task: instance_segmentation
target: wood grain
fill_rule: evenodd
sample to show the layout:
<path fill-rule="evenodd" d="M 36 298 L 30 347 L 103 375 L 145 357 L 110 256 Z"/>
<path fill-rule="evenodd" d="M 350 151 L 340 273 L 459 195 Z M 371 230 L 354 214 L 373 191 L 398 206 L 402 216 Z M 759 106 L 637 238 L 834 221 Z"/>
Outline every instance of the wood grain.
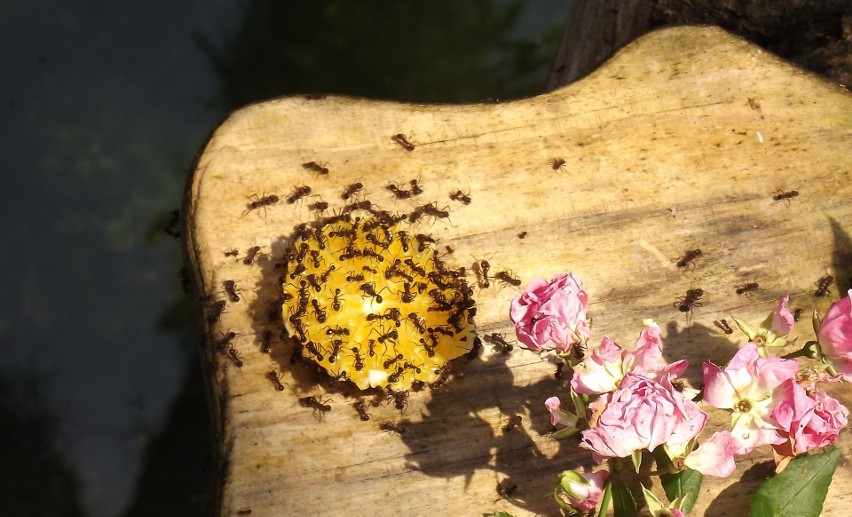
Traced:
<path fill-rule="evenodd" d="M 221 468 L 219 503 L 223 516 L 251 509 L 251 515 L 427 515 L 476 515 L 501 509 L 519 515 L 558 513 L 547 495 L 561 470 L 590 464 L 589 454 L 573 440 L 553 441 L 543 399 L 564 392 L 551 364 L 526 350 L 503 355 L 486 346 L 479 359 L 457 362 L 454 377 L 440 390 L 412 393 L 404 412 L 387 405 L 370 409 L 372 420 L 360 422 L 344 389 L 318 384 L 302 366 L 290 364 L 289 345 L 275 338 L 271 354 L 260 353 L 263 332 L 280 333 L 281 320 L 267 317 L 278 292 L 275 266 L 295 225 L 313 219 L 307 204 L 321 198 L 339 210 L 341 188 L 359 180 L 371 201 L 387 210 L 410 211 L 415 202 L 394 200 L 384 185 L 418 178 L 426 191 L 416 203 L 434 201 L 451 209 L 450 220 L 422 221 L 422 229 L 456 250 L 446 260 L 456 268 L 486 258 L 496 270 L 511 269 L 525 281 L 570 270 L 582 278 L 590 295 L 596 342 L 604 333 L 630 347 L 649 316 L 663 327 L 668 359 L 687 357 L 692 365 L 686 377 L 698 383 L 701 360 L 725 361 L 742 341 L 717 332 L 712 320 L 733 315 L 759 323 L 783 293 L 791 293 L 793 307 L 825 309 L 826 302 L 812 296 L 815 281 L 829 271 L 848 286 L 852 220 L 849 149 L 852 130 L 852 100 L 846 91 L 786 64 L 754 46 L 712 27 L 685 27 L 654 32 L 625 48 L 588 78 L 550 94 L 509 103 L 478 105 L 409 105 L 340 97 L 289 97 L 247 107 L 231 115 L 211 137 L 197 163 L 185 201 L 187 252 L 199 293 L 221 300 L 224 280 L 234 280 L 242 294 L 207 330 L 204 352 Z M 741 457 L 735 475 L 725 480 L 707 479 L 695 513 L 742 515 L 758 482 L 771 471 L 768 452 Z M 513 334 L 507 315 L 516 288 L 476 289 L 478 331 Z M 824 515 L 847 515 L 852 505 L 852 477 L 844 457 L 831 488 Z M 253 195 L 286 195 L 298 185 L 311 185 L 315 198 L 243 214 Z M 701 287 L 707 294 L 689 321 L 672 305 L 687 289 Z M 228 330 L 245 365 L 238 369 L 212 345 Z M 321 421 L 296 401 L 309 394 L 329 399 L 333 409 Z M 678 270 L 673 260 L 694 247 L 705 252 L 693 270 Z M 223 254 L 232 247 L 244 253 L 254 245 L 262 249 L 252 266 Z M 751 280 L 761 285 L 752 298 L 736 295 L 735 286 Z M 313 175 L 300 166 L 309 160 L 328 165 L 329 176 Z M 471 192 L 469 207 L 447 199 L 456 188 Z M 403 436 L 378 430 L 379 422 L 404 423 Z M 280 393 L 265 376 L 274 368 L 288 387 Z M 521 429 L 506 433 L 502 428 L 513 414 L 523 416 Z M 416 147 L 409 153 L 390 139 L 404 133 Z M 497 495 L 496 484 L 518 487 L 507 500 Z M 772 200 L 776 192 L 799 191 L 789 202 Z M 199 304 L 201 321 L 211 321 L 210 302 Z M 727 425 L 727 414 L 712 412 L 713 426 Z M 848 405 L 852 398 L 841 386 L 831 391 Z M 851 442 L 846 431 L 838 444 L 847 452 Z M 550 167 L 554 157 L 566 160 L 561 170 Z M 812 337 L 804 323 L 801 339 Z"/>

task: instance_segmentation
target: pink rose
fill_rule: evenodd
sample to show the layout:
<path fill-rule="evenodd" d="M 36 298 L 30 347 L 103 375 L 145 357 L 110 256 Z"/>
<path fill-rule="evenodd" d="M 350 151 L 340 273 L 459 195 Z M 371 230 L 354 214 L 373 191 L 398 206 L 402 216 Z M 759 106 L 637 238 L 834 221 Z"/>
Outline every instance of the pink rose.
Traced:
<path fill-rule="evenodd" d="M 830 306 L 822 321 L 817 338 L 823 353 L 826 355 L 837 371 L 847 381 L 852 381 L 852 290 L 849 290 L 847 297 L 840 299 Z"/>
<path fill-rule="evenodd" d="M 795 319 L 792 313 L 787 309 L 786 304 L 789 300 L 789 295 L 784 295 L 778 300 L 778 304 L 776 309 L 770 317 L 772 319 L 767 321 L 768 325 L 768 330 L 776 336 L 787 336 L 792 330 L 795 323 Z"/>
<path fill-rule="evenodd" d="M 739 447 L 737 442 L 729 431 L 715 432 L 710 438 L 693 451 L 685 458 L 684 463 L 689 468 L 700 472 L 705 475 L 723 478 L 732 474 L 736 467 L 734 457 Z"/>
<path fill-rule="evenodd" d="M 774 447 L 777 453 L 782 456 L 791 456 L 833 444 L 841 431 L 847 425 L 848 409 L 833 398 L 826 394 L 824 390 L 814 386 L 807 390 L 798 383 L 791 379 L 782 384 L 776 391 L 781 400 L 770 414 L 779 428 L 783 430 L 789 441 Z"/>
<path fill-rule="evenodd" d="M 759 356 L 757 344 L 749 342 L 736 353 L 724 370 L 711 363 L 704 363 L 704 388 L 703 403 L 713 407 L 733 410 L 731 432 L 738 445 L 737 454 L 745 454 L 764 444 L 777 444 L 784 441 L 775 425 L 770 422 L 770 412 L 774 407 L 776 400 L 772 394 L 776 387 L 795 376 L 798 366 L 797 360 L 787 360 L 776 357 L 763 358 Z"/>
<path fill-rule="evenodd" d="M 567 497 L 571 506 L 579 511 L 586 512 L 593 510 L 597 505 L 603 493 L 604 484 L 610 473 L 606 470 L 600 470 L 590 473 L 571 471 L 566 471 L 561 474 L 559 480 L 559 486 Z"/>
<path fill-rule="evenodd" d="M 646 376 L 634 373 L 627 373 L 616 392 L 603 395 L 590 405 L 589 409 L 593 412 L 591 428 L 583 432 L 581 446 L 592 451 L 593 459 L 599 463 L 609 458 L 630 456 L 634 451 L 644 449 L 651 450 L 670 441 L 679 443 L 686 442 L 700 433 L 706 422 L 707 415 L 692 402 L 683 398 L 668 382 L 661 384 Z"/>
<path fill-rule="evenodd" d="M 510 311 L 510 318 L 515 325 L 518 340 L 532 350 L 544 350 L 555 349 L 565 352 L 569 351 L 574 344 L 579 343 L 590 337 L 591 333 L 586 313 L 588 304 L 588 295 L 582 288 L 582 282 L 571 273 L 556 276 L 549 282 L 541 278 L 536 278 L 528 285 L 523 293 L 512 300 Z"/>

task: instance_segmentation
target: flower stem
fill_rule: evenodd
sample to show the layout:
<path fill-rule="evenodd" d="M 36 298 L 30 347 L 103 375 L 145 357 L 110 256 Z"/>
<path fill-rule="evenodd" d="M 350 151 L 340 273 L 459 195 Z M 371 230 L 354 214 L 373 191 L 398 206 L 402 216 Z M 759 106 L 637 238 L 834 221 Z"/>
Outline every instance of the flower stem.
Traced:
<path fill-rule="evenodd" d="M 611 493 L 612 481 L 608 480 L 605 486 L 603 496 L 600 505 L 600 509 L 597 517 L 606 517 L 607 513 L 610 503 L 611 497 Z"/>

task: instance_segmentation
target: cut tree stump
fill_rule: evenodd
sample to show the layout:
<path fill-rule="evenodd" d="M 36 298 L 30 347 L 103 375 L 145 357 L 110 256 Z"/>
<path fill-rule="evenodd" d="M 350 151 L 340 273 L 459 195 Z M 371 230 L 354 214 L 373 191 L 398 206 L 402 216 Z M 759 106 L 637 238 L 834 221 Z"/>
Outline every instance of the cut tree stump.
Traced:
<path fill-rule="evenodd" d="M 200 317 L 207 329 L 203 350 L 217 441 L 220 472 L 217 503 L 223 515 L 438 515 L 476 515 L 501 509 L 518 515 L 559 513 L 548 495 L 562 470 L 592 464 L 576 439 L 554 440 L 543 400 L 554 394 L 566 399 L 568 374 L 557 381 L 554 365 L 519 347 L 506 356 L 486 344 L 477 360 L 457 359 L 453 375 L 441 389 L 413 392 L 402 412 L 389 403 L 369 408 L 371 421 L 359 420 L 350 391 L 316 381 L 301 364 L 291 364 L 290 344 L 278 338 L 282 325 L 276 301 L 280 295 L 276 267 L 296 225 L 314 219 L 308 204 L 324 199 L 333 213 L 344 205 L 339 192 L 348 184 L 362 182 L 366 199 L 386 210 L 406 212 L 429 201 L 450 209 L 449 220 L 423 219 L 419 228 L 455 250 L 444 258 L 452 267 L 470 267 L 475 260 L 489 260 L 493 271 L 512 269 L 524 282 L 571 270 L 583 280 L 590 296 L 595 346 L 605 334 L 624 346 L 632 345 L 648 317 L 662 326 L 667 359 L 689 358 L 688 380 L 698 385 L 702 361 L 724 362 L 746 339 L 720 333 L 712 322 L 733 315 L 759 324 L 783 293 L 791 294 L 790 307 L 803 309 L 799 342 L 812 338 L 809 313 L 826 309 L 829 299 L 814 297 L 816 280 L 829 273 L 839 279 L 830 298 L 837 299 L 849 285 L 852 217 L 850 174 L 852 99 L 847 92 L 714 27 L 685 27 L 656 31 L 629 45 L 587 78 L 545 96 L 499 104 L 459 105 L 412 105 L 339 97 L 296 96 L 250 106 L 231 115 L 213 134 L 197 162 L 184 206 L 188 258 L 200 298 Z M 694 514 L 743 515 L 758 484 L 773 471 L 768 448 L 739 459 L 737 471 L 728 480 L 706 479 Z M 501 332 L 515 343 L 508 303 L 522 288 L 494 285 L 475 291 L 478 333 Z M 831 486 L 824 515 L 848 515 L 852 508 L 852 475 L 844 455 Z M 395 200 L 385 185 L 417 178 L 425 192 L 413 200 Z M 673 305 L 692 287 L 707 293 L 688 318 Z M 297 401 L 308 394 L 328 400 L 332 410 L 319 419 Z M 243 365 L 239 368 L 214 345 L 229 331 Z M 213 300 L 226 300 L 224 281 L 235 280 L 240 301 L 227 303 L 217 319 Z M 692 268 L 679 269 L 674 260 L 695 247 L 704 251 Z M 282 201 L 246 214 L 248 202 L 273 193 Z M 313 188 L 309 198 L 289 205 L 283 199 L 301 184 Z M 751 297 L 736 295 L 735 287 L 748 281 L 760 284 Z M 711 430 L 728 425 L 728 414 L 711 410 Z M 329 168 L 328 176 L 311 173 L 301 166 L 310 160 Z M 448 199 L 457 188 L 469 193 L 472 202 L 467 206 Z M 843 386 L 832 386 L 829 391 L 849 406 L 852 396 Z M 404 424 L 404 435 L 381 431 L 379 423 Z M 279 371 L 286 390 L 278 391 L 266 375 Z M 390 139 L 401 133 L 415 146 L 410 152 Z M 271 353 L 261 352 L 265 331 L 272 331 Z M 847 453 L 852 443 L 847 429 L 837 444 Z M 518 429 L 503 430 L 513 415 L 524 417 Z M 251 265 L 243 263 L 248 249 L 260 247 Z M 799 194 L 785 201 L 773 197 L 793 190 Z"/>

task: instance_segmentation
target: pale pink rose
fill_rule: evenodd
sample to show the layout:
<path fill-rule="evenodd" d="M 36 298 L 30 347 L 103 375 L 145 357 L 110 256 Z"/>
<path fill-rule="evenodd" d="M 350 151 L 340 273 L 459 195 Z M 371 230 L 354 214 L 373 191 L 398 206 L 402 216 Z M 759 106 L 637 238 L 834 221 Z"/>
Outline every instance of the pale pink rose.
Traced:
<path fill-rule="evenodd" d="M 737 442 L 729 431 L 715 433 L 687 456 L 684 461 L 685 465 L 691 469 L 698 471 L 705 475 L 724 478 L 732 474 L 736 467 L 734 457 L 739 447 Z"/>
<path fill-rule="evenodd" d="M 560 409 L 561 403 L 559 398 L 554 396 L 545 400 L 545 405 L 551 415 L 550 419 L 551 425 L 555 426 L 560 425 L 566 426 L 571 424 L 570 420 L 566 417 L 565 412 Z"/>
<path fill-rule="evenodd" d="M 822 351 L 828 358 L 839 374 L 843 375 L 846 381 L 852 381 L 852 289 L 850 289 L 845 297 L 831 305 L 823 318 L 817 338 Z"/>
<path fill-rule="evenodd" d="M 571 471 L 566 471 L 562 473 L 559 480 L 560 486 L 565 492 L 571 506 L 580 511 L 586 512 L 595 509 L 603 493 L 603 487 L 610 473 L 606 470 L 600 470 L 590 473 Z"/>
<path fill-rule="evenodd" d="M 532 350 L 543 350 L 556 349 L 564 352 L 569 351 L 574 344 L 579 343 L 590 337 L 591 332 L 587 318 L 588 294 L 583 290 L 581 280 L 569 273 L 557 275 L 549 282 L 542 278 L 536 278 L 528 285 L 523 293 L 512 300 L 510 311 L 510 318 L 515 325 L 518 340 Z"/>
<path fill-rule="evenodd" d="M 849 410 L 821 389 L 814 386 L 807 390 L 791 379 L 779 386 L 776 391 L 781 399 L 772 412 L 771 415 L 778 427 L 782 429 L 789 442 L 775 447 L 777 454 L 784 456 L 792 456 L 832 444 L 836 441 L 840 431 L 847 426 Z"/>
<path fill-rule="evenodd" d="M 624 361 L 627 351 L 619 346 L 607 337 L 604 337 L 600 346 L 573 368 L 574 372 L 571 382 L 572 387 L 576 393 L 596 395 L 614 391 L 624 376 Z"/>
<path fill-rule="evenodd" d="M 773 333 L 776 336 L 786 336 L 792 331 L 795 321 L 793 314 L 786 308 L 786 304 L 789 300 L 789 295 L 783 295 L 778 301 L 777 307 L 771 317 L 773 319 L 769 323 L 769 331 Z"/>
<path fill-rule="evenodd" d="M 609 458 L 630 456 L 634 451 L 644 449 L 651 450 L 673 439 L 679 441 L 693 437 L 701 431 L 706 421 L 706 414 L 698 409 L 692 401 L 686 401 L 677 391 L 646 376 L 628 372 L 615 392 L 603 395 L 590 405 L 589 409 L 593 412 L 591 428 L 583 432 L 581 446 L 592 451 L 593 459 L 599 463 Z"/>
<path fill-rule="evenodd" d="M 784 440 L 778 433 L 778 429 L 770 420 L 770 413 L 774 406 L 775 398 L 770 394 L 783 382 L 794 377 L 798 368 L 798 363 L 794 360 L 786 360 L 776 357 L 763 358 L 759 356 L 757 344 L 749 342 L 737 352 L 724 370 L 711 363 L 704 363 L 704 389 L 703 402 L 709 406 L 733 410 L 732 421 L 732 435 L 739 445 L 737 454 L 745 454 L 764 444 L 778 444 Z"/>
<path fill-rule="evenodd" d="M 619 346 L 607 337 L 603 338 L 601 345 L 582 361 L 573 368 L 572 387 L 576 393 L 598 395 L 615 390 L 626 373 L 632 372 L 644 374 L 654 378 L 663 375 L 679 376 L 683 374 L 688 366 L 688 362 L 681 360 L 668 365 L 662 355 L 661 329 L 652 321 L 646 320 L 647 327 L 641 332 L 631 352 Z"/>

